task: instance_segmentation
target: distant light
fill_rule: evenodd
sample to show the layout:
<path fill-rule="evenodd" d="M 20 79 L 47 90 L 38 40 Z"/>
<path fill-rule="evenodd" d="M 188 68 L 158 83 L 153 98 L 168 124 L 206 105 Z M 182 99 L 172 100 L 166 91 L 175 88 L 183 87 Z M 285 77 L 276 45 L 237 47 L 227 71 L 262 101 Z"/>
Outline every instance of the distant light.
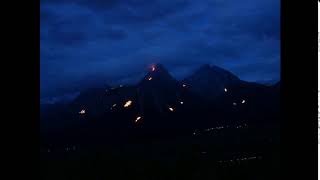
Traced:
<path fill-rule="evenodd" d="M 170 107 L 169 108 L 169 109 L 172 113 L 174 110 L 174 109 Z"/>
<path fill-rule="evenodd" d="M 149 77 L 148 79 L 149 81 L 152 80 L 152 77 Z"/>
<path fill-rule="evenodd" d="M 135 123 L 137 123 L 141 118 L 141 116 L 139 116 L 135 119 Z"/>
<path fill-rule="evenodd" d="M 112 108 L 116 107 L 117 104 L 113 104 L 111 108 L 109 109 L 114 109 Z"/>
<path fill-rule="evenodd" d="M 182 102 L 181 100 L 180 104 L 184 104 L 183 100 Z"/>
<path fill-rule="evenodd" d="M 228 91 L 225 87 L 224 90 L 226 93 Z"/>
<path fill-rule="evenodd" d="M 247 101 L 244 100 L 242 100 L 242 104 L 243 104 Z"/>
<path fill-rule="evenodd" d="M 129 99 L 124 105 L 124 107 L 129 107 L 132 103 L 131 99 L 130 101 Z"/>
<path fill-rule="evenodd" d="M 186 87 L 186 84 L 184 84 L 181 86 Z"/>
<path fill-rule="evenodd" d="M 156 67 L 155 69 L 155 65 L 152 66 L 152 71 L 155 71 Z"/>
<path fill-rule="evenodd" d="M 238 104 L 234 102 L 233 101 L 233 105 L 236 106 Z"/>
<path fill-rule="evenodd" d="M 78 113 L 81 114 L 85 114 L 87 112 L 84 110 L 82 110 Z"/>
<path fill-rule="evenodd" d="M 119 87 L 123 87 L 123 85 L 119 85 Z"/>

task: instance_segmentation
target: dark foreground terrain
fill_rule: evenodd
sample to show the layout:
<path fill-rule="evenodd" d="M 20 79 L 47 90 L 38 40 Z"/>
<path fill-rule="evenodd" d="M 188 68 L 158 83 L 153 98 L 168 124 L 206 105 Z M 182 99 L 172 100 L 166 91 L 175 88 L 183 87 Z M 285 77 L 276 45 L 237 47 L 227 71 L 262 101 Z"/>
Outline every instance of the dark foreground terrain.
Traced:
<path fill-rule="evenodd" d="M 65 104 L 58 104 L 42 106 L 41 115 L 41 142 L 40 153 L 41 163 L 40 167 L 41 179 L 48 180 L 73 180 L 88 179 L 92 180 L 133 179 L 145 180 L 160 179 L 166 180 L 175 179 L 205 179 L 228 180 L 234 179 L 261 180 L 278 179 L 280 170 L 280 83 L 270 86 L 242 81 L 231 73 L 218 67 L 203 66 L 191 76 L 182 81 L 176 81 L 161 65 L 157 65 L 136 85 L 132 86 L 106 87 L 91 89 L 83 92 L 72 102 Z"/>

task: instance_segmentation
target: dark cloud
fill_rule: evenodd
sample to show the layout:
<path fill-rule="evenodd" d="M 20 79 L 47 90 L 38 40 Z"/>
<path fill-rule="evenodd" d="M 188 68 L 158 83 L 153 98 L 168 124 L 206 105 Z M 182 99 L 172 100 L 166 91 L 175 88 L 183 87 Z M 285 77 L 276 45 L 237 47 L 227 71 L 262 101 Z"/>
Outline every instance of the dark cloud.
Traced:
<path fill-rule="evenodd" d="M 280 78 L 280 2 L 276 0 L 245 0 L 241 1 L 207 0 L 200 1 L 180 0 L 173 1 L 169 0 L 62 0 L 42 0 L 40 10 L 41 15 L 40 22 L 41 91 L 43 95 L 47 95 L 61 92 L 77 90 L 82 87 L 102 83 L 115 83 L 136 82 L 146 71 L 146 67 L 152 63 L 159 62 L 163 64 L 178 78 L 182 78 L 188 74 L 203 63 L 214 64 L 230 70 L 243 79 L 255 81 Z"/>

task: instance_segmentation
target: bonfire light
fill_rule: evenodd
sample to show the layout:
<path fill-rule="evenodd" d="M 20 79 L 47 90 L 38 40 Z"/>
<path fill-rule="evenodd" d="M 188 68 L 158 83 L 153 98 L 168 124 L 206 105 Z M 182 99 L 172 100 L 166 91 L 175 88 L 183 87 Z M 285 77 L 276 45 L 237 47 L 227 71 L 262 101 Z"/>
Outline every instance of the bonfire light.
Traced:
<path fill-rule="evenodd" d="M 174 110 L 174 109 L 170 107 L 169 108 L 169 109 L 172 113 Z"/>
<path fill-rule="evenodd" d="M 244 100 L 242 100 L 242 104 L 243 104 L 247 101 Z"/>
<path fill-rule="evenodd" d="M 227 88 L 224 88 L 224 91 L 227 92 L 228 91 Z"/>
<path fill-rule="evenodd" d="M 141 118 L 141 116 L 139 116 L 135 119 L 135 123 L 137 123 Z"/>
<path fill-rule="evenodd" d="M 184 104 L 183 100 L 182 102 L 181 100 L 180 104 Z"/>
<path fill-rule="evenodd" d="M 116 107 L 117 104 L 113 104 L 111 108 L 110 107 L 111 111 L 114 107 Z"/>
<path fill-rule="evenodd" d="M 186 87 L 186 84 L 184 84 L 181 86 Z"/>
<path fill-rule="evenodd" d="M 149 81 L 152 80 L 152 77 L 149 77 L 148 79 Z"/>
<path fill-rule="evenodd" d="M 78 113 L 81 114 L 85 114 L 87 112 L 84 110 L 82 110 Z"/>
<path fill-rule="evenodd" d="M 154 70 L 156 69 L 154 65 L 152 67 L 152 71 L 156 71 Z"/>
<path fill-rule="evenodd" d="M 129 107 L 132 103 L 132 101 L 131 100 L 127 101 L 124 105 L 124 107 Z"/>

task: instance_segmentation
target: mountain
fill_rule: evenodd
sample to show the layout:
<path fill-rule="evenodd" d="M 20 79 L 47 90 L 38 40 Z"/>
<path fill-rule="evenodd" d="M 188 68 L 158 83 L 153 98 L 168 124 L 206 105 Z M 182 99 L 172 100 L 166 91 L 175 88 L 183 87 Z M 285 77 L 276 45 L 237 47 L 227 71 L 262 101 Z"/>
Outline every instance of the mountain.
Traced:
<path fill-rule="evenodd" d="M 211 66 L 207 64 L 202 66 L 197 70 L 190 76 L 184 79 L 183 82 L 187 84 L 192 92 L 193 92 L 205 98 L 213 99 L 217 97 L 222 94 L 225 90 L 224 89 L 235 84 L 237 84 L 241 82 L 241 80 L 236 76 L 230 72 L 226 70 L 216 66 Z"/>
<path fill-rule="evenodd" d="M 86 139 L 91 143 L 98 141 L 103 142 L 110 138 L 115 141 L 121 137 L 130 137 L 132 132 L 149 134 L 156 134 L 161 137 L 173 134 L 189 133 L 195 129 L 203 129 L 216 126 L 229 124 L 234 125 L 243 123 L 247 123 L 255 127 L 273 127 L 279 116 L 279 102 L 276 100 L 280 99 L 278 84 L 271 86 L 267 86 L 256 83 L 246 82 L 241 80 L 230 72 L 216 66 L 205 65 L 201 67 L 191 76 L 180 82 L 173 78 L 167 70 L 160 64 L 154 64 L 138 84 L 130 86 L 122 85 L 112 87 L 108 86 L 89 89 L 80 93 L 78 97 L 70 103 L 61 107 L 55 107 L 57 111 L 53 112 L 47 111 L 46 115 L 42 116 L 43 121 L 51 121 L 51 125 L 57 122 L 64 128 L 57 128 L 55 133 L 56 139 L 69 137 L 82 142 Z M 67 122 L 67 126 L 63 126 L 63 121 Z M 51 127 L 51 132 L 55 131 Z"/>
<path fill-rule="evenodd" d="M 68 178 L 73 173 L 80 177 L 87 177 L 89 169 L 94 169 L 94 175 L 104 174 L 95 178 L 101 179 L 110 179 L 110 174 L 114 174 L 119 180 L 119 174 L 129 174 L 137 179 L 151 179 L 149 174 L 166 174 L 162 179 L 170 179 L 177 167 L 180 167 L 178 179 L 185 179 L 186 169 L 194 179 L 199 179 L 198 174 L 215 174 L 211 179 L 224 178 L 225 174 L 245 175 L 244 179 L 250 179 L 247 175 L 267 169 L 269 173 L 280 161 L 279 146 L 280 138 L 280 82 L 270 86 L 250 82 L 242 81 L 231 73 L 218 67 L 205 65 L 184 81 L 179 82 L 160 64 L 154 64 L 138 84 L 129 86 L 125 85 L 97 87 L 93 87 L 81 92 L 71 103 L 42 105 L 41 116 L 40 156 L 44 159 L 41 172 L 52 174 L 52 172 L 68 172 Z M 147 171 L 147 178 L 141 169 Z M 156 169 L 152 173 L 150 169 Z M 55 163 L 58 158 L 59 163 Z"/>

